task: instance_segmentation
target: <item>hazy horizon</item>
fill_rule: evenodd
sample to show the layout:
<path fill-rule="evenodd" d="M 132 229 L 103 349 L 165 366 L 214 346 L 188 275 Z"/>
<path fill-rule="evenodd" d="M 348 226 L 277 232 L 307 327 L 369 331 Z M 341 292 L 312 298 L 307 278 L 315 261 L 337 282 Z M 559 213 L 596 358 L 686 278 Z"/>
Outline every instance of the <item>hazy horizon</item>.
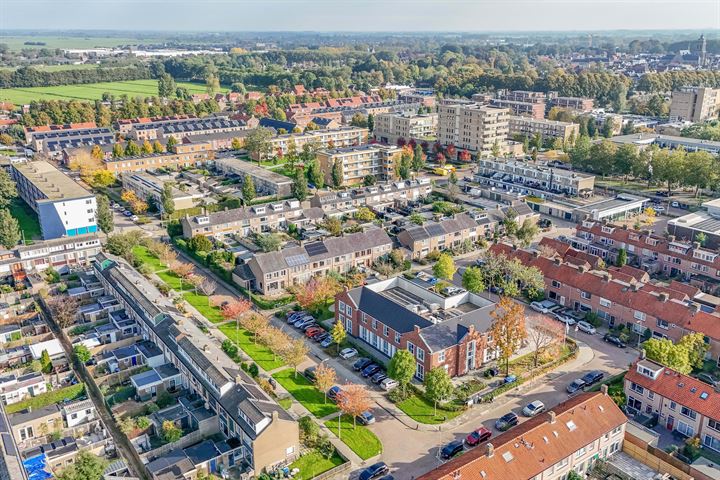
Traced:
<path fill-rule="evenodd" d="M 189 0 L 18 0 L 0 0 L 0 30 L 6 32 L 22 30 L 59 31 L 175 32 L 180 33 L 217 32 L 277 33 L 286 32 L 359 33 L 500 33 L 637 31 L 706 30 L 720 30 L 720 1 L 714 0 L 490 0 L 314 0 L 307 2 L 292 0 L 208 0 L 200 2 Z"/>

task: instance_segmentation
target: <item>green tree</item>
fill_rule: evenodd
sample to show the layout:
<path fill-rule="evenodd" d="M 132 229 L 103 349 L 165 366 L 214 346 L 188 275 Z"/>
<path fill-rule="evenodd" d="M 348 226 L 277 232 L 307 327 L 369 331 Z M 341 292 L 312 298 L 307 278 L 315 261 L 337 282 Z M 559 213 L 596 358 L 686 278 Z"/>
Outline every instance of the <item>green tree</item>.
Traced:
<path fill-rule="evenodd" d="M 577 140 L 573 148 L 571 149 L 569 154 L 572 165 L 576 168 L 585 169 L 589 166 L 591 145 L 589 137 L 582 134 Z"/>
<path fill-rule="evenodd" d="M 403 149 L 399 162 L 396 166 L 396 174 L 400 179 L 406 180 L 410 178 L 411 166 L 413 157 L 410 153 Z"/>
<path fill-rule="evenodd" d="M 247 151 L 255 158 L 257 159 L 259 164 L 268 156 L 272 153 L 272 147 L 271 140 L 273 136 L 273 131 L 268 128 L 261 127 L 253 130 L 245 137 L 244 146 Z"/>
<path fill-rule="evenodd" d="M 79 361 L 84 364 L 89 361 L 92 357 L 91 353 L 85 345 L 81 344 L 74 347 L 74 354 Z"/>
<path fill-rule="evenodd" d="M 416 144 L 413 152 L 412 167 L 412 171 L 419 172 L 424 169 L 425 165 L 425 159 L 426 157 L 424 153 L 420 144 Z"/>
<path fill-rule="evenodd" d="M 367 121 L 367 127 L 370 133 L 371 132 L 372 133 L 374 129 L 374 115 L 372 114 L 368 114 Z"/>
<path fill-rule="evenodd" d="M 282 239 L 278 234 L 272 233 L 268 233 L 264 234 L 259 234 L 255 235 L 254 239 L 254 243 L 264 252 L 270 252 L 279 250 L 282 243 Z"/>
<path fill-rule="evenodd" d="M 298 168 L 295 173 L 295 178 L 292 187 L 292 192 L 293 196 L 302 202 L 307 199 L 308 193 L 308 187 L 307 180 L 306 176 L 301 168 Z"/>
<path fill-rule="evenodd" d="M 106 195 L 97 195 L 97 206 L 96 217 L 97 223 L 103 233 L 110 234 L 114 229 L 114 219 L 113 214 L 110 208 L 110 201 Z"/>
<path fill-rule="evenodd" d="M 371 222 L 376 219 L 375 213 L 367 207 L 360 207 L 354 215 L 355 219 L 362 222 Z"/>
<path fill-rule="evenodd" d="M 242 196 L 245 203 L 248 204 L 255 198 L 257 193 L 252 177 L 246 174 L 243 180 L 242 191 Z"/>
<path fill-rule="evenodd" d="M 338 188 L 342 187 L 344 174 L 343 173 L 343 168 L 342 161 L 336 159 L 333 164 L 331 175 L 332 179 L 333 187 Z"/>
<path fill-rule="evenodd" d="M 209 95 L 213 95 L 215 93 L 220 91 L 220 81 L 216 74 L 210 73 L 206 78 L 206 91 Z"/>
<path fill-rule="evenodd" d="M 48 352 L 45 348 L 41 353 L 40 364 L 41 362 L 41 369 L 42 373 L 48 374 L 53 371 L 53 367 L 51 359 Z"/>
<path fill-rule="evenodd" d="M 21 240 L 21 234 L 18 220 L 6 209 L 0 209 L 0 245 L 1 245 L 8 249 L 15 247 Z"/>
<path fill-rule="evenodd" d="M 685 151 L 681 149 L 671 151 L 664 149 L 655 152 L 651 160 L 652 170 L 652 175 L 655 180 L 666 183 L 668 192 L 671 192 L 673 186 L 681 182 L 685 173 Z"/>
<path fill-rule="evenodd" d="M 338 353 L 339 353 L 341 344 L 345 341 L 347 334 L 344 326 L 342 322 L 336 321 L 331 332 L 331 335 L 334 343 L 336 344 Z"/>
<path fill-rule="evenodd" d="M 535 236 L 538 234 L 539 230 L 537 223 L 529 218 L 526 218 L 523 222 L 521 226 L 517 229 L 515 233 L 515 237 L 518 241 L 521 247 L 526 248 L 531 244 Z"/>
<path fill-rule="evenodd" d="M 669 339 L 663 339 L 651 338 L 643 343 L 643 349 L 645 350 L 647 358 L 664 365 L 683 374 L 689 374 L 692 370 L 691 356 L 687 344 L 675 344 Z"/>
<path fill-rule="evenodd" d="M 437 405 L 448 399 L 452 393 L 454 389 L 452 382 L 449 375 L 445 369 L 441 367 L 435 367 L 426 373 L 424 380 L 425 392 L 427 397 L 434 402 L 435 415 L 437 415 Z"/>
<path fill-rule="evenodd" d="M 126 145 L 124 152 L 124 155 L 128 157 L 132 157 L 139 156 L 141 152 L 141 150 L 137 143 L 132 140 L 129 140 Z"/>
<path fill-rule="evenodd" d="M 695 332 L 683 336 L 678 343 L 681 348 L 686 348 L 689 354 L 689 359 L 692 367 L 699 369 L 703 367 L 706 355 L 710 345 L 705 340 L 705 336 L 699 332 Z"/>
<path fill-rule="evenodd" d="M 166 143 L 166 147 L 168 151 L 173 151 L 173 149 L 178 142 L 174 136 L 170 136 L 167 141 Z"/>
<path fill-rule="evenodd" d="M 720 163 L 709 153 L 705 151 L 689 152 L 685 159 L 683 178 L 683 182 L 687 185 L 695 187 L 695 197 L 698 197 L 701 189 L 714 185 L 720 177 Z"/>
<path fill-rule="evenodd" d="M 623 176 L 626 182 L 627 180 L 627 176 L 631 174 L 638 159 L 638 155 L 637 146 L 630 144 L 622 144 L 617 150 L 614 160 L 613 173 Z"/>
<path fill-rule="evenodd" d="M 375 176 L 373 175 L 366 175 L 363 179 L 363 185 L 366 186 L 371 186 L 376 184 L 377 180 Z"/>
<path fill-rule="evenodd" d="M 116 142 L 113 146 L 112 152 L 112 156 L 114 159 L 123 158 L 125 155 L 125 151 L 121 144 Z"/>
<path fill-rule="evenodd" d="M 422 225 L 424 224 L 426 220 L 424 216 L 418 212 L 413 212 L 408 218 L 411 222 L 417 225 Z"/>
<path fill-rule="evenodd" d="M 164 214 L 171 215 L 175 212 L 175 203 L 173 197 L 173 185 L 169 182 L 165 182 L 161 194 L 160 205 L 162 210 Z"/>
<path fill-rule="evenodd" d="M 627 252 L 624 248 L 620 248 L 618 251 L 616 259 L 616 265 L 617 267 L 621 267 L 627 264 Z"/>
<path fill-rule="evenodd" d="M 486 289 L 483 272 L 477 267 L 469 267 L 463 272 L 462 279 L 462 284 L 464 288 L 473 293 L 480 293 Z"/>
<path fill-rule="evenodd" d="M 695 241 L 696 241 L 702 246 L 704 246 L 707 241 L 707 236 L 704 232 L 700 232 L 696 235 L 695 236 Z"/>
<path fill-rule="evenodd" d="M 165 420 L 162 424 L 162 435 L 165 442 L 169 443 L 173 443 L 177 441 L 181 438 L 183 433 L 181 429 L 176 426 L 174 422 L 169 420 Z"/>
<path fill-rule="evenodd" d="M 499 142 L 496 140 L 493 144 L 491 148 L 491 153 L 494 158 L 496 158 L 500 157 L 501 153 L 501 148 Z"/>
<path fill-rule="evenodd" d="M 588 167 L 594 171 L 599 173 L 604 176 L 612 173 L 617 149 L 616 145 L 612 141 L 605 139 L 592 145 L 590 149 L 590 158 Z"/>
<path fill-rule="evenodd" d="M 100 480 L 103 476 L 105 468 L 107 467 L 108 461 L 101 457 L 93 454 L 88 450 L 80 450 L 76 456 L 73 463 L 59 472 L 54 476 L 59 480 Z"/>
<path fill-rule="evenodd" d="M 403 393 L 405 393 L 407 385 L 410 383 L 416 372 L 416 362 L 413 354 L 407 350 L 397 350 L 391 359 L 388 365 L 388 376 L 396 380 L 401 386 Z"/>
<path fill-rule="evenodd" d="M 194 252 L 209 252 L 213 250 L 213 246 L 212 241 L 208 239 L 205 235 L 197 234 L 189 240 L 187 244 L 190 249 Z"/>
<path fill-rule="evenodd" d="M 310 182 L 318 189 L 323 188 L 324 184 L 324 177 L 321 168 L 319 160 L 315 157 L 309 164 L 307 173 L 309 182 Z"/>
<path fill-rule="evenodd" d="M 452 257 L 448 253 L 444 253 L 440 255 L 438 260 L 433 267 L 433 272 L 436 277 L 447 280 L 452 280 L 453 276 L 457 269 L 454 262 Z"/>
<path fill-rule="evenodd" d="M 166 73 L 164 73 L 159 77 L 158 82 L 158 95 L 162 98 L 167 98 L 174 97 L 176 94 L 177 87 L 175 82 L 172 76 Z"/>
<path fill-rule="evenodd" d="M 109 236 L 106 243 L 105 248 L 111 253 L 126 258 L 131 257 L 132 249 L 139 244 L 143 234 L 140 230 L 134 230 L 124 233 L 117 233 Z"/>
<path fill-rule="evenodd" d="M 4 169 L 0 169 L 0 208 L 6 208 L 11 202 L 13 198 L 17 197 L 17 192 L 16 185 L 13 179 L 11 178 L 9 173 Z"/>

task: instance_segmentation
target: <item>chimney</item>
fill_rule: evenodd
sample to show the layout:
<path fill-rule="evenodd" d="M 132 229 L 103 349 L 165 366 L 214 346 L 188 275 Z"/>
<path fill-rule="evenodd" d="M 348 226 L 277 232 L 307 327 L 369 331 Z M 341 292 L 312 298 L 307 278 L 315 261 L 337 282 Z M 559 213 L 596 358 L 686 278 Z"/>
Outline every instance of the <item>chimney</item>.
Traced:
<path fill-rule="evenodd" d="M 607 396 L 608 394 L 608 388 L 607 384 L 602 384 L 600 387 L 600 391 L 603 395 Z"/>
<path fill-rule="evenodd" d="M 540 257 L 540 251 L 538 250 L 534 250 L 533 253 L 534 258 L 536 258 Z"/>
<path fill-rule="evenodd" d="M 701 243 L 696 241 L 692 243 L 693 249 L 699 249 L 701 245 L 699 244 Z"/>
<path fill-rule="evenodd" d="M 550 424 L 554 424 L 556 421 L 556 416 L 555 412 L 551 410 L 551 411 L 548 412 L 549 418 L 549 422 Z"/>
<path fill-rule="evenodd" d="M 695 314 L 699 313 L 701 309 L 700 304 L 696 303 L 694 303 L 691 306 L 692 313 Z"/>
<path fill-rule="evenodd" d="M 414 325 L 414 332 L 419 333 L 420 331 L 420 327 L 418 325 Z"/>
<path fill-rule="evenodd" d="M 486 446 L 487 457 L 491 459 L 494 455 L 494 447 L 492 443 L 487 443 Z"/>
<path fill-rule="evenodd" d="M 641 288 L 642 284 L 638 283 L 640 282 L 636 282 L 632 284 L 632 290 L 635 292 L 639 291 Z"/>
<path fill-rule="evenodd" d="M 659 299 L 664 303 L 668 301 L 669 299 L 669 294 L 666 292 L 661 292 L 659 295 Z"/>
<path fill-rule="evenodd" d="M 644 348 L 640 350 L 640 359 L 643 360 L 646 358 L 646 352 Z"/>
<path fill-rule="evenodd" d="M 607 272 L 605 272 L 605 280 L 606 282 L 610 282 L 611 281 L 613 277 L 612 277 L 611 273 Z"/>
<path fill-rule="evenodd" d="M 554 259 L 554 263 L 559 266 L 563 264 L 562 259 L 563 258 L 557 257 L 555 258 Z"/>
<path fill-rule="evenodd" d="M 581 273 L 586 273 L 588 270 L 586 266 L 585 265 L 581 265 L 578 267 L 578 271 Z"/>

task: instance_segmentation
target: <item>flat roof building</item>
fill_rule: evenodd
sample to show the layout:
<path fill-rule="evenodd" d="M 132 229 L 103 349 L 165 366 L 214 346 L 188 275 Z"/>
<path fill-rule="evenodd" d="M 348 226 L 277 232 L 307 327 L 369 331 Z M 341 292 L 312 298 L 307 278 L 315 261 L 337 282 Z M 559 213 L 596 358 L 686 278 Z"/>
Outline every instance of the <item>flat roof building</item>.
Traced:
<path fill-rule="evenodd" d="M 488 157 L 492 155 L 493 146 L 497 144 L 503 152 L 508 150 L 507 136 L 509 131 L 508 124 L 509 109 L 497 108 L 463 100 L 447 100 L 438 105 L 438 141 L 444 145 L 453 145 L 459 149 L 466 150 L 480 158 Z"/>
<path fill-rule="evenodd" d="M 261 167 L 250 161 L 238 159 L 234 156 L 223 156 L 215 160 L 215 165 L 216 169 L 225 174 L 234 174 L 244 178 L 247 174 L 252 178 L 256 191 L 260 196 L 275 195 L 279 197 L 286 197 L 290 195 L 293 182 L 291 178 L 272 171 L 266 168 Z"/>
<path fill-rule="evenodd" d="M 720 107 L 720 89 L 716 89 L 707 87 L 689 86 L 672 92 L 672 98 L 669 115 L 671 121 L 687 121 L 698 123 L 717 118 Z"/>
<path fill-rule="evenodd" d="M 720 198 L 702 203 L 707 211 L 698 211 L 669 220 L 667 227 L 669 233 L 679 239 L 683 239 L 692 242 L 696 241 L 696 237 L 701 233 L 705 235 L 706 239 L 704 246 L 713 249 L 720 249 Z"/>
<path fill-rule="evenodd" d="M 193 187 L 182 190 L 176 186 L 177 183 L 174 177 L 170 175 L 152 175 L 148 173 L 138 172 L 127 172 L 122 175 L 122 184 L 124 189 L 132 191 L 140 198 L 148 199 L 152 198 L 157 206 L 162 210 L 162 195 L 166 184 L 170 184 L 170 189 L 173 205 L 175 210 L 181 210 L 191 208 L 201 201 L 206 195 Z"/>
<path fill-rule="evenodd" d="M 339 162 L 342 170 L 342 181 L 341 186 L 357 185 L 362 183 L 365 177 L 371 176 L 380 181 L 386 181 L 395 179 L 395 162 L 402 150 L 396 146 L 387 146 L 375 144 L 364 145 L 322 150 L 317 153 L 318 158 L 327 184 L 332 184 L 332 170 L 335 162 Z"/>
<path fill-rule="evenodd" d="M 438 115 L 435 113 L 419 114 L 383 113 L 376 116 L 373 133 L 375 139 L 383 143 L 390 144 L 396 144 L 400 138 L 407 142 L 412 139 L 418 142 L 423 141 L 433 142 L 436 138 L 437 132 Z"/>
<path fill-rule="evenodd" d="M 97 232 L 96 211 L 96 197 L 47 161 L 30 161 L 11 164 L 11 174 L 16 182 L 18 193 L 23 200 L 37 213 L 44 240 L 67 236 L 73 236 Z"/>
<path fill-rule="evenodd" d="M 696 139 L 688 137 L 684 137 L 646 133 L 633 134 L 611 137 L 609 140 L 619 145 L 626 144 L 632 144 L 642 150 L 651 145 L 655 145 L 661 148 L 669 148 L 671 149 L 682 148 L 689 152 L 696 151 L 705 151 L 714 155 L 720 154 L 720 142 L 716 141 Z"/>
<path fill-rule="evenodd" d="M 509 116 L 509 130 L 508 134 L 509 138 L 524 137 L 532 139 L 537 133 L 544 142 L 550 142 L 558 138 L 563 144 L 579 137 L 579 125 L 574 123 L 564 122 L 520 116 Z"/>

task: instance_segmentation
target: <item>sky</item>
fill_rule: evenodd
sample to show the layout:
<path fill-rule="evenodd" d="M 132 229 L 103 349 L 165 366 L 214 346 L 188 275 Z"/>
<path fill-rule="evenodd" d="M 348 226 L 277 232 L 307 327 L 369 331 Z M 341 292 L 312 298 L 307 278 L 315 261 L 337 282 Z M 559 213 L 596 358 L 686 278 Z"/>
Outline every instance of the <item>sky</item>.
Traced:
<path fill-rule="evenodd" d="M 655 30 L 692 29 L 720 30 L 720 0 L 179 0 L 0 0 L 0 31 L 14 29 L 89 30 L 223 31 L 453 31 L 474 32 L 497 31 L 608 30 L 631 29 Z"/>

